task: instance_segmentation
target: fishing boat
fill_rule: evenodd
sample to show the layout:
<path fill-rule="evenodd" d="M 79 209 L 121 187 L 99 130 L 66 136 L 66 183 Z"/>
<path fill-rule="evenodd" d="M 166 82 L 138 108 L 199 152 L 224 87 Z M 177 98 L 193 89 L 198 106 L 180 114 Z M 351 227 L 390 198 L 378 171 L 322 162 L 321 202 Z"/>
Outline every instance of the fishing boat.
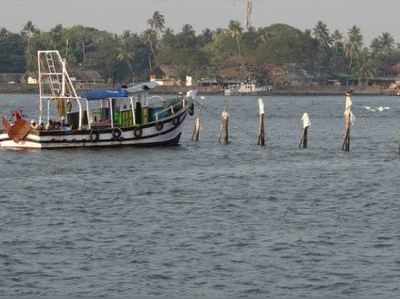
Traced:
<path fill-rule="evenodd" d="M 240 82 L 240 84 L 237 84 L 231 85 L 224 89 L 224 95 L 226 96 L 255 95 L 263 95 L 268 93 L 272 90 L 268 87 L 259 87 L 257 86 L 255 81 L 248 81 L 244 82 Z"/>
<path fill-rule="evenodd" d="M 29 120 L 19 111 L 14 112 L 11 118 L 2 116 L 3 129 L 0 133 L 0 148 L 22 148 L 45 149 L 90 147 L 131 146 L 148 146 L 177 145 L 180 140 L 185 119 L 188 114 L 193 114 L 193 102 L 190 97 L 194 92 L 186 96 L 179 96 L 167 99 L 159 96 L 150 96 L 148 92 L 158 84 L 151 82 L 131 85 L 115 90 L 94 90 L 78 95 L 66 67 L 66 62 L 56 50 L 38 52 L 38 67 L 39 107 L 37 120 Z"/>

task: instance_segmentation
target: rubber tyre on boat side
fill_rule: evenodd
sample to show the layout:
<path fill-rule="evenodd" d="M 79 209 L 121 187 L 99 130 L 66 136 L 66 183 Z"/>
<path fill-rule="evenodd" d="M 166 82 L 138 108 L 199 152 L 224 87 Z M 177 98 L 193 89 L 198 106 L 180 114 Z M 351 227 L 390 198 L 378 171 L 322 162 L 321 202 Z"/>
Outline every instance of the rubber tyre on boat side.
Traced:
<path fill-rule="evenodd" d="M 161 131 L 162 130 L 164 126 L 162 122 L 157 122 L 155 126 L 155 127 L 157 131 Z"/>
<path fill-rule="evenodd" d="M 134 135 L 137 139 L 138 138 L 142 137 L 143 133 L 143 129 L 141 128 L 135 128 L 134 131 Z"/>
<path fill-rule="evenodd" d="M 180 122 L 179 117 L 177 117 L 173 119 L 172 122 L 174 126 L 177 126 Z"/>
<path fill-rule="evenodd" d="M 122 131 L 120 128 L 114 128 L 112 131 L 112 139 L 115 140 L 119 140 L 121 139 Z"/>
<path fill-rule="evenodd" d="M 91 142 L 95 142 L 99 141 L 100 137 L 100 136 L 99 132 L 95 130 L 91 130 L 89 136 L 89 138 Z"/>

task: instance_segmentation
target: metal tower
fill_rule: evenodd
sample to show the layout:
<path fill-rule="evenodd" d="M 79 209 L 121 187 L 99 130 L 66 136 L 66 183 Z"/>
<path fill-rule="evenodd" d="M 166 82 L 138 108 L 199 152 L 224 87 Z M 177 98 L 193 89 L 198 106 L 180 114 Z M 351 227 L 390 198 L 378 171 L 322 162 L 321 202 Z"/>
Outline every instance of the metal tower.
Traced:
<path fill-rule="evenodd" d="M 246 2 L 246 11 L 245 26 L 248 31 L 251 26 L 252 26 L 251 21 L 251 17 L 253 9 L 253 7 L 252 0 L 245 0 Z"/>

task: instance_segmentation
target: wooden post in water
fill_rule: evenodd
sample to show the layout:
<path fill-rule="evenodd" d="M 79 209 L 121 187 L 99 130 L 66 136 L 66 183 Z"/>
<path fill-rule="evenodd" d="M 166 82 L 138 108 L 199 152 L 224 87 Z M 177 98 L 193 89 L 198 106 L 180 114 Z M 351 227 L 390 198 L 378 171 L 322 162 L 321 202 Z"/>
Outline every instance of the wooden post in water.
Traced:
<path fill-rule="evenodd" d="M 259 98 L 258 101 L 259 108 L 258 123 L 258 128 L 257 145 L 264 146 L 265 146 L 265 119 L 264 104 L 263 99 Z"/>
<path fill-rule="evenodd" d="M 346 152 L 350 152 L 351 136 L 351 130 L 353 114 L 352 113 L 352 102 L 351 91 L 350 91 L 346 93 L 346 100 L 344 116 L 345 122 L 345 131 L 344 138 L 342 146 L 342 150 Z"/>
<path fill-rule="evenodd" d="M 228 112 L 225 110 L 224 110 L 221 115 L 221 123 L 219 139 L 219 143 L 224 144 L 229 144 L 229 120 L 230 116 Z"/>
<path fill-rule="evenodd" d="M 200 125 L 200 116 L 199 113 L 196 117 L 193 130 L 192 137 L 192 141 L 198 142 L 199 141 Z"/>
<path fill-rule="evenodd" d="M 192 141 L 197 142 L 199 141 L 199 137 L 201 128 L 201 117 L 203 106 L 201 103 L 198 103 L 198 111 L 197 115 L 195 119 L 192 135 Z M 189 93 L 188 91 L 188 95 L 190 94 L 191 97 L 195 97 L 197 92 L 190 91 Z M 205 97 L 201 96 L 203 97 L 200 97 L 201 100 L 205 101 Z"/>
<path fill-rule="evenodd" d="M 304 148 L 305 150 L 308 146 L 308 130 L 311 125 L 311 123 L 310 118 L 308 113 L 304 113 L 301 120 L 302 120 L 303 124 L 303 131 L 299 144 L 299 148 Z"/>

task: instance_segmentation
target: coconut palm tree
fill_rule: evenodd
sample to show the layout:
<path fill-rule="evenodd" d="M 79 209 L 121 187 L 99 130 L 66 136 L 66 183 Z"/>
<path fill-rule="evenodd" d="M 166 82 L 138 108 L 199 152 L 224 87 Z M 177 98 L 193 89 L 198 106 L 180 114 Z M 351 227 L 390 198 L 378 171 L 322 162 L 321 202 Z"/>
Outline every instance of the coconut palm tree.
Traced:
<path fill-rule="evenodd" d="M 33 25 L 32 21 L 28 21 L 24 26 L 21 32 L 21 35 L 24 40 L 24 42 L 26 46 L 25 55 L 28 68 L 29 69 L 31 69 L 35 67 L 36 53 L 32 53 L 32 40 L 35 34 L 39 33 L 39 30 Z"/>
<path fill-rule="evenodd" d="M 356 59 L 358 58 L 362 49 L 363 43 L 363 36 L 362 36 L 360 28 L 356 26 L 354 26 L 349 30 L 347 40 L 345 47 L 345 55 L 348 60 L 348 69 L 349 73 L 352 73 L 354 64 Z"/>
<path fill-rule="evenodd" d="M 129 31 L 125 31 L 122 35 L 120 39 L 121 41 L 118 48 L 117 49 L 117 54 L 116 58 L 119 63 L 124 63 L 128 66 L 130 73 L 130 75 L 133 75 L 133 65 L 135 57 L 135 53 L 134 52 L 129 45 L 131 37 L 131 33 Z"/>
<path fill-rule="evenodd" d="M 359 54 L 358 65 L 356 72 L 358 77 L 359 84 L 361 84 L 361 82 L 365 82 L 366 85 L 370 79 L 374 77 L 375 73 L 375 68 L 373 60 L 370 52 L 368 48 L 363 48 Z"/>
<path fill-rule="evenodd" d="M 238 56 L 241 57 L 241 39 L 243 31 L 242 26 L 241 28 L 240 22 L 231 20 L 228 27 L 228 31 L 231 37 L 235 40 L 238 52 Z"/>
<path fill-rule="evenodd" d="M 331 58 L 331 51 L 332 41 L 330 33 L 327 25 L 321 21 L 319 21 L 313 30 L 313 37 L 317 40 L 318 44 L 318 50 L 315 56 L 319 66 L 319 72 L 320 74 L 328 72 L 329 62 Z"/>
<path fill-rule="evenodd" d="M 153 69 L 154 62 L 156 55 L 155 45 L 157 44 L 157 35 L 155 31 L 150 29 L 147 29 L 143 34 L 143 38 L 147 46 L 149 47 L 150 51 L 148 58 L 149 69 L 150 71 L 150 73 Z"/>
<path fill-rule="evenodd" d="M 34 34 L 39 32 L 39 31 L 34 25 L 32 22 L 33 21 L 28 21 L 24 26 L 21 32 L 21 35 L 25 38 L 29 39 L 33 37 Z"/>
<path fill-rule="evenodd" d="M 335 30 L 332 35 L 331 37 L 336 54 L 338 54 L 341 49 L 343 49 L 343 37 L 342 33 L 338 30 Z"/>
<path fill-rule="evenodd" d="M 395 45 L 395 41 L 393 37 L 390 33 L 384 32 L 386 33 L 382 33 L 382 35 L 377 39 L 379 40 L 383 56 L 384 55 L 390 55 L 390 54 L 393 50 Z"/>
<path fill-rule="evenodd" d="M 318 41 L 320 45 L 323 49 L 328 49 L 331 47 L 332 43 L 332 39 L 327 25 L 321 21 L 320 20 L 314 28 L 313 31 L 314 36 Z"/>
<path fill-rule="evenodd" d="M 152 18 L 147 21 L 148 24 L 151 30 L 154 30 L 157 34 L 158 39 L 165 28 L 165 17 L 159 11 L 155 11 L 153 14 Z"/>
<path fill-rule="evenodd" d="M 158 43 L 158 41 L 161 37 L 161 33 L 164 31 L 165 27 L 165 17 L 159 11 L 155 11 L 152 16 L 147 22 L 148 26 L 149 24 L 149 29 L 144 32 L 143 36 L 146 43 L 149 47 L 150 49 L 151 55 L 149 55 L 149 67 L 151 73 L 154 63 L 155 65 L 154 61 L 156 57 L 156 51 Z"/>

